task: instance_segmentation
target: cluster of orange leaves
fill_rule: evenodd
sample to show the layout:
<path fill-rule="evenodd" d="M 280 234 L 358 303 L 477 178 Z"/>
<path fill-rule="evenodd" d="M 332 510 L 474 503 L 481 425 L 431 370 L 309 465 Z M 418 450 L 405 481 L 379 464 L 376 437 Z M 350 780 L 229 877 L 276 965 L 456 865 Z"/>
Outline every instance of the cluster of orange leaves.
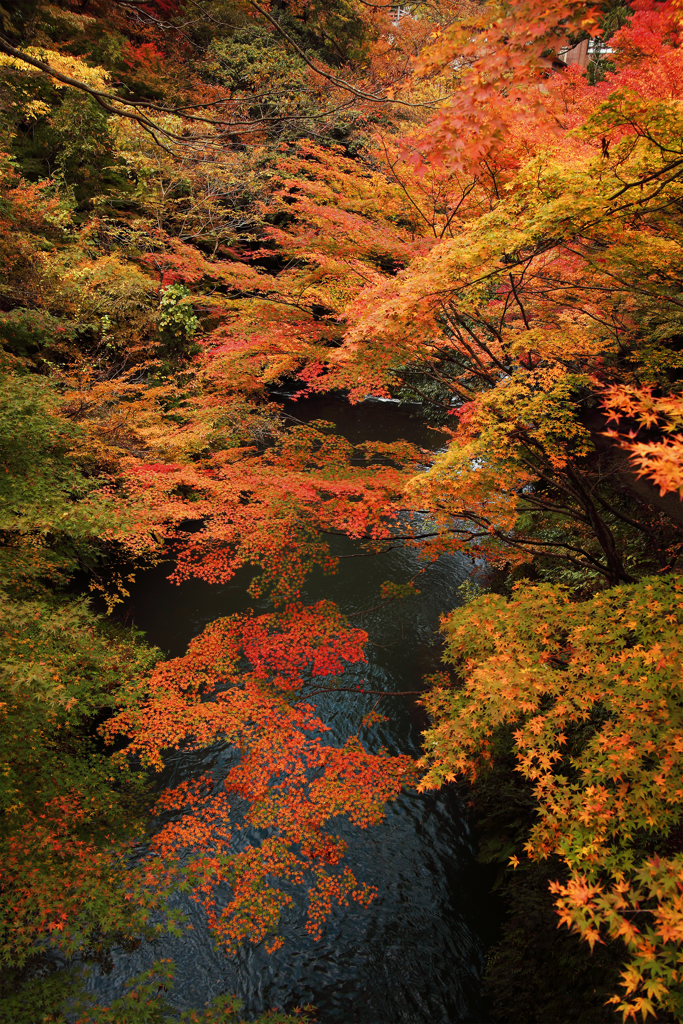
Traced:
<path fill-rule="evenodd" d="M 226 449 L 197 463 L 147 463 L 140 459 L 127 461 L 125 483 L 128 506 L 135 516 L 120 535 L 128 550 L 137 555 L 156 550 L 162 535 L 178 556 L 172 579 L 200 578 L 210 582 L 226 582 L 242 564 L 258 565 L 261 573 L 250 589 L 255 596 L 267 587 L 278 601 L 296 601 L 307 572 L 316 564 L 329 571 L 336 563 L 329 553 L 326 534 L 337 533 L 380 544 L 390 538 L 402 504 L 401 493 L 409 472 L 424 456 L 410 444 L 365 443 L 357 446 L 327 432 L 325 423 L 294 427 L 272 447 L 260 453 L 255 446 Z M 198 528 L 188 532 L 188 521 Z"/>
<path fill-rule="evenodd" d="M 347 845 L 326 827 L 340 815 L 362 828 L 382 820 L 385 801 L 394 799 L 415 774 L 411 757 L 368 753 L 354 734 L 340 748 L 321 742 L 328 729 L 305 698 L 306 688 L 322 678 L 332 687 L 347 663 L 363 661 L 364 631 L 347 626 L 334 605 L 322 602 L 310 607 L 292 606 L 277 614 L 218 619 L 191 643 L 186 656 L 160 664 L 144 687 L 139 705 L 114 717 L 102 727 L 107 739 L 123 736 L 129 741 L 121 756 L 139 755 L 143 763 L 161 769 L 164 751 L 181 748 L 185 750 L 223 744 L 236 755 L 224 779 L 205 776 L 163 791 L 156 805 L 166 820 L 154 835 L 139 869 L 148 884 L 177 882 L 183 858 L 182 876 L 190 883 L 193 897 L 206 909 L 210 925 L 221 943 L 231 951 L 244 939 L 258 942 L 268 938 L 271 951 L 283 941 L 276 931 L 282 909 L 292 903 L 291 886 L 308 883 L 309 914 L 307 929 L 316 937 L 333 904 L 372 900 L 372 888 L 357 882 L 349 867 L 336 868 Z M 228 883 L 232 896 L 219 907 L 216 892 L 220 883 Z"/>
<path fill-rule="evenodd" d="M 140 932 L 151 934 L 149 927 L 150 913 L 164 904 L 164 894 L 159 891 L 148 871 L 130 871 L 128 860 L 132 848 L 114 834 L 96 842 L 79 836 L 79 825 L 88 821 L 92 813 L 84 806 L 81 792 L 75 790 L 46 803 L 39 813 L 24 810 L 21 829 L 10 834 L 6 842 L 3 875 L 12 914 L 12 931 L 3 950 L 8 963 L 22 963 L 48 935 L 51 943 L 69 956 L 82 949 L 87 935 L 93 948 L 97 947 L 101 935 Z M 173 927 L 174 912 L 170 912 L 169 923 Z"/>
<path fill-rule="evenodd" d="M 639 476 L 647 476 L 659 487 L 661 496 L 675 490 L 683 499 L 683 436 L 680 432 L 683 421 L 683 400 L 676 395 L 656 397 L 651 388 L 640 389 L 617 387 L 607 390 L 604 399 L 604 405 L 610 419 L 619 428 L 622 418 L 633 423 L 625 436 L 621 429 L 612 428 L 605 433 L 612 437 L 628 452 Z M 641 431 L 662 435 L 653 440 L 642 440 L 638 436 Z"/>

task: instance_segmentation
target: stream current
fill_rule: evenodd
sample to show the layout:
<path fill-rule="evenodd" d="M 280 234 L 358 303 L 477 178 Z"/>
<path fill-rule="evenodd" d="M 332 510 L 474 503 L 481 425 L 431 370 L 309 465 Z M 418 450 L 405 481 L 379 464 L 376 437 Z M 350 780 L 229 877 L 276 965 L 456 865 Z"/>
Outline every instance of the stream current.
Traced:
<path fill-rule="evenodd" d="M 113 971 L 91 978 L 90 985 L 105 1002 L 123 994 L 125 981 L 163 957 L 176 961 L 172 1002 L 182 1008 L 197 1008 L 220 993 L 235 993 L 243 1000 L 246 1019 L 272 1007 L 289 1009 L 309 1003 L 316 1007 L 318 1024 L 446 1024 L 485 1021 L 480 996 L 484 952 L 496 914 L 491 902 L 486 872 L 478 865 L 460 797 L 449 788 L 434 794 L 405 794 L 388 806 L 384 823 L 363 830 L 336 820 L 332 829 L 349 843 L 345 860 L 358 879 L 378 888 L 378 895 L 367 910 L 356 905 L 334 908 L 317 943 L 305 932 L 306 894 L 294 890 L 295 903 L 283 917 L 284 947 L 272 954 L 248 944 L 229 958 L 215 948 L 202 910 L 184 896 L 177 901 L 193 927 L 180 938 L 166 936 L 131 953 L 115 952 Z M 383 581 L 408 582 L 420 567 L 415 551 L 399 549 L 374 557 L 360 555 L 357 544 L 335 537 L 334 553 L 342 556 L 336 576 L 313 574 L 304 591 L 306 602 L 329 598 L 369 634 L 366 663 L 349 667 L 342 684 L 384 691 L 419 690 L 422 678 L 440 668 L 439 616 L 459 603 L 458 587 L 472 570 L 466 557 L 441 557 L 416 581 L 420 595 L 358 616 L 380 602 L 379 591 Z M 190 581 L 176 587 L 167 581 L 168 566 L 141 573 L 132 591 L 128 612 L 149 641 L 171 656 L 183 655 L 188 644 L 212 619 L 253 608 L 259 613 L 270 609 L 245 593 L 250 576 L 241 572 L 227 586 Z M 350 441 L 406 439 L 437 451 L 444 438 L 390 403 L 369 402 L 353 407 L 329 397 L 294 403 L 282 398 L 287 411 L 301 420 L 330 419 Z M 391 753 L 418 754 L 426 718 L 412 697 L 383 698 L 377 709 L 390 720 L 361 734 L 371 750 L 383 745 Z M 317 695 L 311 702 L 331 729 L 327 741 L 341 745 L 375 704 L 376 696 L 339 693 Z M 219 744 L 203 751 L 171 753 L 159 786 L 172 785 L 210 770 L 219 780 L 232 764 L 230 749 Z"/>

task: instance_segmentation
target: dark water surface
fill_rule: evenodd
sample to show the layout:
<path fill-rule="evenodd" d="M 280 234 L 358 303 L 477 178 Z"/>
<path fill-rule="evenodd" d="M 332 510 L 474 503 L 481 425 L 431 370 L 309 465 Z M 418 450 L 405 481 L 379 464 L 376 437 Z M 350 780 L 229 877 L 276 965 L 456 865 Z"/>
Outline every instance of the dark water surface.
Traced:
<path fill-rule="evenodd" d="M 165 956 L 177 962 L 174 1001 L 184 1008 L 196 1007 L 222 992 L 235 992 L 245 1001 L 245 1015 L 255 1015 L 267 1008 L 315 1004 L 321 1024 L 434 1024 L 485 1021 L 479 997 L 483 954 L 493 915 L 485 875 L 476 862 L 461 803 L 453 790 L 431 795 L 406 794 L 388 808 L 384 824 L 364 830 L 337 823 L 335 829 L 350 844 L 345 860 L 359 879 L 377 887 L 378 895 L 367 911 L 357 906 L 335 908 L 318 943 L 305 933 L 306 906 L 304 893 L 295 891 L 295 904 L 284 920 L 285 947 L 270 956 L 262 947 L 247 946 L 231 958 L 215 950 L 202 913 L 189 899 L 178 900 L 194 926 L 180 939 L 167 938 L 129 954 L 116 953 L 114 971 L 91 982 L 105 1000 L 120 995 L 124 980 Z M 348 685 L 366 684 L 370 690 L 418 690 L 422 676 L 439 668 L 439 649 L 435 634 L 440 615 L 459 602 L 458 587 L 472 568 L 465 558 L 447 557 L 430 566 L 417 583 L 421 595 L 351 619 L 369 632 L 368 663 L 347 670 Z M 142 573 L 132 592 L 130 612 L 150 642 L 172 655 L 184 654 L 188 641 L 213 619 L 251 607 L 267 610 L 245 594 L 249 579 L 245 572 L 226 585 L 210 585 L 194 580 L 175 587 L 165 579 L 169 567 Z M 341 538 L 335 553 L 345 555 L 335 576 L 314 575 L 305 589 L 305 600 L 332 599 L 349 615 L 378 605 L 380 584 L 385 581 L 407 582 L 420 566 L 415 551 L 396 550 L 377 557 L 356 557 L 357 547 Z M 351 441 L 408 439 L 436 450 L 443 442 L 442 437 L 388 403 L 364 403 L 356 408 L 326 398 L 284 404 L 296 418 L 333 420 Z M 418 754 L 425 717 L 411 697 L 383 698 L 379 710 L 391 720 L 366 735 L 371 750 L 382 744 L 392 752 Z M 319 695 L 312 701 L 331 730 L 331 743 L 343 742 L 375 704 L 376 697 L 340 693 Z M 162 783 L 171 784 L 210 770 L 219 778 L 229 769 L 231 752 L 219 744 L 206 751 L 171 755 Z"/>

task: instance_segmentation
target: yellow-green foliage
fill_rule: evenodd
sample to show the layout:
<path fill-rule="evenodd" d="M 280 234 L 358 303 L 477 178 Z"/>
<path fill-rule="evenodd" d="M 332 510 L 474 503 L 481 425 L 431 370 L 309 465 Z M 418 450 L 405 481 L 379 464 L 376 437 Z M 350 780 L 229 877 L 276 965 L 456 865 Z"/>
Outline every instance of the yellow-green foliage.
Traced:
<path fill-rule="evenodd" d="M 568 868 L 569 880 L 552 884 L 560 919 L 592 944 L 608 938 L 625 942 L 624 998 L 614 998 L 624 1012 L 656 1013 L 656 1006 L 681 1014 L 683 993 L 680 982 L 683 858 L 678 852 L 661 853 L 683 814 L 683 690 L 680 683 L 683 671 L 683 584 L 676 576 L 608 590 L 585 602 L 573 604 L 567 591 L 547 586 L 520 587 L 509 600 L 492 594 L 479 597 L 444 620 L 445 658 L 456 675 L 439 677 L 424 702 L 435 724 L 425 733 L 424 789 L 461 777 L 474 779 L 490 767 L 502 731 L 509 736 L 519 772 L 531 783 L 539 812 L 523 849 L 532 859 L 560 858 Z"/>

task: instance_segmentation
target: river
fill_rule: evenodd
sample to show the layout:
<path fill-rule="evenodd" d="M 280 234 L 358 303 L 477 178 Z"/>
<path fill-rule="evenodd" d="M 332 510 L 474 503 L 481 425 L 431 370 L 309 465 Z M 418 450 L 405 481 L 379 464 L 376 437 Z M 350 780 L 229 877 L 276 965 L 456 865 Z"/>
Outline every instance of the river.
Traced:
<path fill-rule="evenodd" d="M 114 970 L 89 982 L 106 1002 L 122 993 L 125 979 L 149 967 L 154 960 L 167 956 L 177 963 L 172 1001 L 182 1008 L 195 1008 L 222 992 L 236 993 L 244 1001 L 247 1018 L 271 1007 L 289 1009 L 309 1002 L 316 1006 L 319 1024 L 446 1024 L 485 1021 L 480 992 L 484 952 L 496 923 L 497 909 L 488 893 L 488 874 L 478 865 L 462 802 L 454 788 L 434 794 L 407 793 L 388 808 L 385 823 L 365 830 L 343 826 L 334 828 L 350 844 L 345 860 L 359 879 L 377 887 L 379 894 L 367 910 L 355 905 L 335 909 L 317 943 L 305 933 L 305 905 L 302 892 L 285 918 L 285 946 L 273 954 L 249 945 L 230 958 L 215 950 L 201 910 L 189 900 L 178 900 L 194 927 L 180 939 L 168 937 L 130 953 L 114 952 Z M 351 619 L 369 632 L 368 663 L 348 669 L 344 685 L 366 684 L 368 689 L 397 691 L 418 689 L 423 676 L 439 668 L 438 617 L 459 602 L 458 587 L 472 569 L 466 558 L 448 556 L 431 565 L 417 583 L 421 594 Z M 246 594 L 249 576 L 243 572 L 226 585 L 210 585 L 194 580 L 175 587 L 166 580 L 169 566 L 142 573 L 132 591 L 128 612 L 150 641 L 172 656 L 183 654 L 189 640 L 214 618 L 252 608 L 268 610 Z M 357 557 L 358 547 L 339 537 L 334 553 L 345 555 L 335 576 L 313 575 L 305 588 L 305 600 L 333 599 L 348 616 L 376 605 L 382 581 L 408 582 L 419 566 L 416 552 L 398 549 L 376 557 Z M 436 451 L 444 437 L 389 403 L 368 402 L 354 407 L 326 397 L 296 403 L 282 399 L 288 412 L 300 419 L 329 419 L 352 441 L 407 439 Z M 391 753 L 418 754 L 426 717 L 411 697 L 383 698 L 380 710 L 391 719 L 366 737 L 371 749 L 383 744 Z M 312 701 L 332 731 L 331 742 L 343 742 L 373 706 L 376 697 L 341 693 L 320 695 Z M 228 770 L 230 753 L 219 744 L 202 752 L 171 754 L 160 785 L 174 784 L 209 770 L 218 778 Z"/>

